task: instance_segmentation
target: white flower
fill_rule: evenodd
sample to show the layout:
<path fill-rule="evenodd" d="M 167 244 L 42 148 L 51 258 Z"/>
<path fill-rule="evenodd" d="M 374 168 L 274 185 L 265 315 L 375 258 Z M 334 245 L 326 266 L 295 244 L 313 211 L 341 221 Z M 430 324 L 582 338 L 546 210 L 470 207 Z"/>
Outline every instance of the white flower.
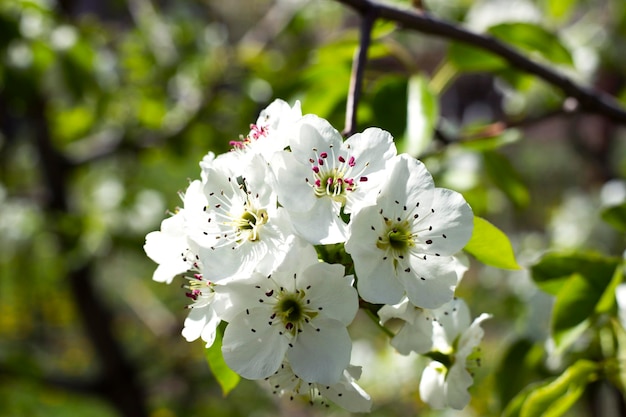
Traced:
<path fill-rule="evenodd" d="M 383 177 L 386 162 L 397 153 L 391 134 L 376 128 L 370 128 L 343 141 L 341 135 L 324 119 L 311 115 L 305 115 L 296 126 L 296 135 L 290 143 L 290 151 L 276 153 L 270 163 L 276 175 L 277 187 L 280 202 L 289 212 L 295 228 L 305 239 L 314 244 L 331 244 L 345 241 L 347 227 L 340 217 L 342 208 L 345 213 L 353 213 L 362 206 L 373 202 L 376 195 L 376 189 Z"/>
<path fill-rule="evenodd" d="M 400 319 L 402 323 L 395 335 L 391 340 L 391 345 L 400 353 L 407 356 L 411 351 L 421 354 L 429 352 L 433 347 L 433 326 L 436 323 L 438 310 L 430 310 L 414 306 L 405 296 L 401 302 L 395 305 L 385 305 L 377 312 L 382 325 L 392 319 Z M 451 259 L 456 265 L 457 280 L 460 281 L 463 275 L 468 270 L 468 259 L 464 256 L 454 257 Z"/>
<path fill-rule="evenodd" d="M 293 107 L 284 101 L 276 98 L 266 109 L 262 110 L 255 124 L 250 125 L 250 131 L 246 137 L 241 137 L 239 141 L 231 141 L 230 144 L 235 152 L 241 154 L 260 154 L 268 160 L 274 152 L 281 151 L 289 145 L 289 139 L 293 134 L 293 126 L 302 116 L 300 101 L 296 101 Z"/>
<path fill-rule="evenodd" d="M 192 267 L 194 262 L 193 255 L 189 255 L 189 246 L 184 228 L 184 214 L 181 209 L 178 213 L 162 221 L 160 231 L 153 231 L 146 236 L 146 241 L 144 247 L 146 254 L 155 262 L 159 264 L 153 275 L 153 280 L 159 282 L 171 283 L 174 277 L 187 271 Z"/>
<path fill-rule="evenodd" d="M 318 262 L 314 250 L 309 246 L 305 252 L 298 250 L 291 251 L 285 263 L 269 276 L 258 274 L 247 280 L 238 280 L 225 284 L 222 289 L 235 298 L 232 304 L 241 312 L 231 319 L 225 331 L 222 349 L 225 360 L 229 367 L 242 376 L 249 379 L 260 379 L 268 377 L 276 372 L 286 356 L 294 372 L 304 381 L 331 385 L 339 382 L 343 371 L 349 364 L 351 349 L 351 341 L 346 327 L 353 319 L 358 309 L 358 297 L 351 283 L 351 277 L 344 277 L 344 267 L 336 264 L 332 265 Z"/>
<path fill-rule="evenodd" d="M 363 208 L 352 217 L 349 236 L 344 247 L 354 260 L 359 293 L 364 300 L 374 303 L 393 304 L 400 302 L 405 293 L 413 305 L 424 308 L 436 308 L 452 299 L 457 282 L 457 273 L 451 256 L 462 249 L 471 237 L 473 226 L 472 210 L 459 193 L 444 188 L 435 188 L 432 178 L 422 163 L 404 154 L 396 157 L 389 164 L 387 178 L 374 205 Z"/>
<path fill-rule="evenodd" d="M 433 344 L 432 337 L 434 317 L 431 310 L 419 308 L 415 306 L 405 297 L 401 302 L 395 305 L 384 305 L 378 312 L 381 323 L 385 323 L 393 318 L 397 318 L 403 320 L 403 324 L 391 340 L 391 344 L 400 354 L 407 355 L 412 351 L 421 354 L 425 353 L 431 350 Z"/>
<path fill-rule="evenodd" d="M 270 273 L 281 260 L 294 240 L 287 217 L 277 205 L 276 195 L 270 185 L 271 173 L 262 157 L 255 155 L 243 169 L 244 175 L 236 177 L 213 166 L 205 170 L 206 180 L 200 193 L 197 185 L 185 193 L 185 210 L 195 214 L 188 222 L 188 234 L 199 246 L 199 255 L 205 267 L 203 274 L 214 282 L 237 275 L 249 276 L 255 268 L 264 274 Z"/>
<path fill-rule="evenodd" d="M 437 358 L 427 366 L 422 375 L 419 388 L 421 398 L 433 408 L 439 409 L 449 407 L 461 410 L 470 402 L 470 396 L 467 390 L 473 383 L 472 375 L 468 370 L 468 366 L 473 366 L 468 359 L 476 349 L 482 339 L 484 332 L 480 326 L 483 321 L 491 317 L 490 315 L 483 313 L 470 324 L 470 313 L 464 301 L 457 298 L 435 311 L 438 325 L 434 327 L 433 341 L 435 351 L 428 355 L 432 358 Z M 480 359 L 476 359 L 476 366 L 480 363 Z"/>
<path fill-rule="evenodd" d="M 267 378 L 273 393 L 283 397 L 288 396 L 292 400 L 297 397 L 305 397 L 313 405 L 317 399 L 322 405 L 329 406 L 328 401 L 330 401 L 353 413 L 362 413 L 371 411 L 372 402 L 370 396 L 354 381 L 361 376 L 361 367 L 350 365 L 342 374 L 339 382 L 331 385 L 320 384 L 311 382 L 305 382 L 295 374 L 286 360 L 275 373 L 275 374 Z"/>
<path fill-rule="evenodd" d="M 185 287 L 189 291 L 185 294 L 194 302 L 188 306 L 190 310 L 188 315 L 184 322 L 184 327 L 181 333 L 189 343 L 200 338 L 206 343 L 207 348 L 211 346 L 215 340 L 217 328 L 222 320 L 219 311 L 224 309 L 220 305 L 220 301 L 219 294 L 214 291 L 214 284 L 204 278 L 201 273 L 197 272 L 191 276 L 186 277 L 188 283 Z"/>

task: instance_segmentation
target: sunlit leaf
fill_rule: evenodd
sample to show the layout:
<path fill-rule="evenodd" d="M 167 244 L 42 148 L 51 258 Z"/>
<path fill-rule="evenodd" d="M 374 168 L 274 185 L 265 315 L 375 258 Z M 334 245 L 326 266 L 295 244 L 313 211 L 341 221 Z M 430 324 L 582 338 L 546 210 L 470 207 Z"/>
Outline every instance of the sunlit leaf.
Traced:
<path fill-rule="evenodd" d="M 521 269 L 517 262 L 510 242 L 508 238 L 500 229 L 481 217 L 474 216 L 474 227 L 472 237 L 464 249 L 480 261 L 488 265 L 505 269 Z"/>
<path fill-rule="evenodd" d="M 599 281 L 601 287 L 605 288 L 608 283 L 611 279 L 617 266 L 621 263 L 621 258 L 607 257 L 593 253 L 586 252 L 582 253 L 549 253 L 543 256 L 541 260 L 531 267 L 532 278 L 539 287 L 544 291 L 556 296 L 567 279 L 573 274 L 578 274 L 591 280 Z"/>
<path fill-rule="evenodd" d="M 525 22 L 506 22 L 490 27 L 488 31 L 496 37 L 527 52 L 540 54 L 545 59 L 554 63 L 572 65 L 573 61 L 570 53 L 557 36 L 538 25 Z"/>
<path fill-rule="evenodd" d="M 558 377 L 554 380 L 540 387 L 535 388 L 529 393 L 524 402 L 520 412 L 520 417 L 557 417 L 561 416 L 570 409 L 573 404 L 578 400 L 583 393 L 587 385 L 597 377 L 598 365 L 592 361 L 581 359 L 569 367 Z"/>
<path fill-rule="evenodd" d="M 474 47 L 468 46 L 466 44 L 453 42 L 448 49 L 448 59 L 459 71 L 472 72 L 495 71 L 507 67 L 509 64 L 503 59 L 493 54 Z"/>
<path fill-rule="evenodd" d="M 222 331 L 218 331 L 216 337 L 215 341 L 212 346 L 205 350 L 205 356 L 212 373 L 219 384 L 222 390 L 224 396 L 228 395 L 238 384 L 240 380 L 240 376 L 229 368 L 225 362 L 221 351 L 222 343 Z"/>
<path fill-rule="evenodd" d="M 433 139 L 434 130 L 436 125 L 439 113 L 438 99 L 429 88 L 429 81 L 423 76 L 418 74 L 410 77 L 408 84 L 407 115 L 407 131 L 403 151 L 413 156 L 417 157 L 427 150 Z"/>

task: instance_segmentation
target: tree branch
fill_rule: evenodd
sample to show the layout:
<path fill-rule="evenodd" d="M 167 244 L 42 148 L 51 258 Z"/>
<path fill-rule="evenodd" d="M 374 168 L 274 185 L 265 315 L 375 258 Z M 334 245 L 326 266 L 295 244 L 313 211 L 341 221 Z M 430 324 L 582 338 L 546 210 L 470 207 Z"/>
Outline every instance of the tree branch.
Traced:
<path fill-rule="evenodd" d="M 475 33 L 456 25 L 436 18 L 420 12 L 407 9 L 403 9 L 369 0 L 335 0 L 353 8 L 363 16 L 371 16 L 397 22 L 404 28 L 465 43 L 492 53 L 502 58 L 515 67 L 523 71 L 536 76 L 559 89 L 568 97 L 576 99 L 578 106 L 578 111 L 602 115 L 615 122 L 626 125 L 626 111 L 616 101 L 613 97 L 600 91 L 577 84 L 565 75 L 559 73 L 544 65 L 532 60 L 505 43 L 489 35 Z"/>
<path fill-rule="evenodd" d="M 367 55 L 371 39 L 371 32 L 376 17 L 371 13 L 367 13 L 363 15 L 360 30 L 360 43 L 358 48 L 355 52 L 353 62 L 348 97 L 347 96 L 345 127 L 342 133 L 346 137 L 354 134 L 357 128 L 357 110 L 362 90 L 364 70 L 367 60 Z"/>

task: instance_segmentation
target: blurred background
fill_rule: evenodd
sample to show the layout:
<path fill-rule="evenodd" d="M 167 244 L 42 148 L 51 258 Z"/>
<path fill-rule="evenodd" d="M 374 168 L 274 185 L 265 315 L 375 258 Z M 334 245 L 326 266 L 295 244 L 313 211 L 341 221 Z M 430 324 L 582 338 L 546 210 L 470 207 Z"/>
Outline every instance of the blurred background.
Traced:
<path fill-rule="evenodd" d="M 353 54 L 358 43 L 359 15 L 332 0 L 176 0 L 5 0 L 0 3 L 0 416 L 66 416 L 113 417 L 343 415 L 348 413 L 283 402 L 255 382 L 244 381 L 225 399 L 207 366 L 202 342 L 188 343 L 180 336 L 187 302 L 179 279 L 169 286 L 151 281 L 155 265 L 143 252 L 144 237 L 181 203 L 178 193 L 200 174 L 198 163 L 207 152 L 223 153 L 274 98 L 302 102 L 303 111 L 327 118 L 342 131 Z M 624 130 L 601 117 L 580 114 L 548 84 L 462 46 L 378 22 L 373 31 L 358 130 L 374 125 L 391 131 L 400 147 L 422 157 L 440 185 L 462 192 L 477 214 L 486 217 L 509 235 L 520 263 L 527 266 L 548 249 L 588 249 L 621 257 L 625 237 L 600 218 L 601 207 L 625 201 Z M 494 315 L 486 328 L 484 367 L 477 371 L 472 403 L 464 412 L 432 412 L 417 398 L 421 360 L 389 351 L 387 338 L 363 314 L 350 329 L 356 344 L 352 363 L 365 366 L 361 385 L 374 397 L 374 416 L 495 416 L 525 384 L 550 373 L 550 349 L 546 342 L 551 299 L 532 284 L 526 271 L 505 271 L 474 264 L 459 289 L 476 316 L 485 311 Z M 620 0 L 508 1 L 425 1 L 422 6 L 435 15 L 479 31 L 489 30 L 583 84 L 625 99 L 626 3 Z M 410 126 L 415 111 L 423 113 L 427 102 L 437 111 L 436 131 L 419 139 Z M 527 353 L 534 345 L 538 349 L 521 378 L 510 374 L 515 348 Z M 573 412 L 584 416 L 593 405 L 583 404 Z M 428 86 L 416 98 L 415 84 Z M 524 27 L 536 30 L 530 38 Z"/>

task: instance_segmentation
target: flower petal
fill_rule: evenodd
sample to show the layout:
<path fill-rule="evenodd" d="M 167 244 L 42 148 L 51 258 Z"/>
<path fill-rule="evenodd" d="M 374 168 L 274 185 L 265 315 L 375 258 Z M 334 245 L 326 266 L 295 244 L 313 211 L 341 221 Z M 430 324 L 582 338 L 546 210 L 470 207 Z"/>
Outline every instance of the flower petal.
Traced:
<path fill-rule="evenodd" d="M 443 256 L 453 255 L 465 246 L 471 237 L 473 229 L 473 212 L 461 194 L 451 190 L 436 187 L 434 191 L 434 199 L 431 208 L 431 213 L 424 217 L 416 220 L 420 224 L 414 228 L 424 230 L 419 236 L 419 241 L 424 242 L 420 246 L 423 253 L 430 254 L 438 253 Z"/>
<path fill-rule="evenodd" d="M 181 334 L 188 342 L 194 341 L 200 336 L 206 343 L 206 348 L 210 347 L 213 343 L 215 339 L 217 327 L 221 321 L 221 320 L 211 305 L 208 304 L 203 306 L 193 307 L 184 322 L 184 327 Z"/>
<path fill-rule="evenodd" d="M 262 379 L 270 376 L 276 371 L 284 359 L 288 346 L 288 342 L 285 336 L 280 334 L 276 327 L 268 325 L 269 314 L 265 308 L 254 308 L 240 314 L 232 320 L 225 330 L 222 349 L 225 361 L 230 368 L 244 378 L 253 379 Z"/>
<path fill-rule="evenodd" d="M 377 199 L 377 203 L 385 212 L 389 216 L 404 214 L 397 208 L 406 206 L 408 210 L 407 215 L 413 216 L 417 215 L 417 218 L 423 218 L 429 213 L 434 195 L 434 182 L 430 173 L 428 172 L 423 163 L 405 154 L 401 154 L 390 160 L 387 169 L 389 173 L 386 181 L 381 188 L 381 192 Z"/>
<path fill-rule="evenodd" d="M 371 411 L 372 403 L 371 397 L 358 385 L 356 384 L 354 376 L 350 374 L 348 370 L 345 370 L 341 380 L 336 384 L 328 386 L 319 385 L 319 390 L 322 396 L 330 400 L 348 411 L 352 413 L 365 413 Z M 354 368 L 359 368 L 360 374 L 360 367 L 349 366 L 349 369 Z"/>
<path fill-rule="evenodd" d="M 305 327 L 302 332 L 298 334 L 292 348 L 287 351 L 289 361 L 295 374 L 306 382 L 314 382 L 331 385 L 337 383 L 340 379 L 343 371 L 349 364 L 351 352 L 351 339 L 344 324 L 336 320 L 325 318 L 312 319 L 309 327 Z"/>
<path fill-rule="evenodd" d="M 315 115 L 309 114 L 303 117 L 296 125 L 297 135 L 291 143 L 291 150 L 298 161 L 308 166 L 308 159 L 312 156 L 312 151 L 317 150 L 320 152 L 327 150 L 330 146 L 339 149 L 343 141 L 341 134 L 326 120 Z"/>
<path fill-rule="evenodd" d="M 276 185 L 275 188 L 280 203 L 288 210 L 298 212 L 307 212 L 312 208 L 317 199 L 309 183 L 314 181 L 314 177 L 312 172 L 309 167 L 297 161 L 292 152 L 276 152 L 272 158 L 270 164 L 275 176 Z"/>
<path fill-rule="evenodd" d="M 458 279 L 456 268 L 456 264 L 450 256 L 445 258 L 432 256 L 425 259 L 411 256 L 409 260 L 411 269 L 411 273 L 403 274 L 399 274 L 398 277 L 405 289 L 409 300 L 415 305 L 419 307 L 431 309 L 439 307 L 453 298 Z"/>
<path fill-rule="evenodd" d="M 430 311 L 421 309 L 416 310 L 416 316 L 412 324 L 406 322 L 391 340 L 391 345 L 400 353 L 407 356 L 411 351 L 421 354 L 427 353 L 432 349 L 433 343 L 432 339 L 433 333 L 433 317 Z"/>
<path fill-rule="evenodd" d="M 444 409 L 447 405 L 446 401 L 445 384 L 446 370 L 445 366 L 438 362 L 432 361 L 424 370 L 422 374 L 419 386 L 419 391 L 421 399 L 434 409 Z"/>
<path fill-rule="evenodd" d="M 298 278 L 298 287 L 305 290 L 311 306 L 318 309 L 323 308 L 320 313 L 327 317 L 335 319 L 346 325 L 350 324 L 354 318 L 358 310 L 358 298 L 356 290 L 351 285 L 350 279 L 344 276 L 345 269 L 342 265 L 322 263 L 317 263 L 306 268 Z"/>
<path fill-rule="evenodd" d="M 347 226 L 340 217 L 340 204 L 329 198 L 317 198 L 310 211 L 301 213 L 293 211 L 289 213 L 292 220 L 292 226 L 297 231 L 300 236 L 312 244 L 332 244 L 346 241 L 347 230 Z"/>
<path fill-rule="evenodd" d="M 395 304 L 399 302 L 405 293 L 405 289 L 397 278 L 396 273 L 391 260 L 383 260 L 382 255 L 374 253 L 370 258 L 361 258 L 355 265 L 358 279 L 357 284 L 358 291 L 361 297 L 366 301 L 379 304 Z"/>
<path fill-rule="evenodd" d="M 468 389 L 473 383 L 473 379 L 470 373 L 465 368 L 463 363 L 455 363 L 449 370 L 446 377 L 445 390 L 445 397 L 447 406 L 459 410 L 463 409 L 469 402 L 471 398 Z"/>

